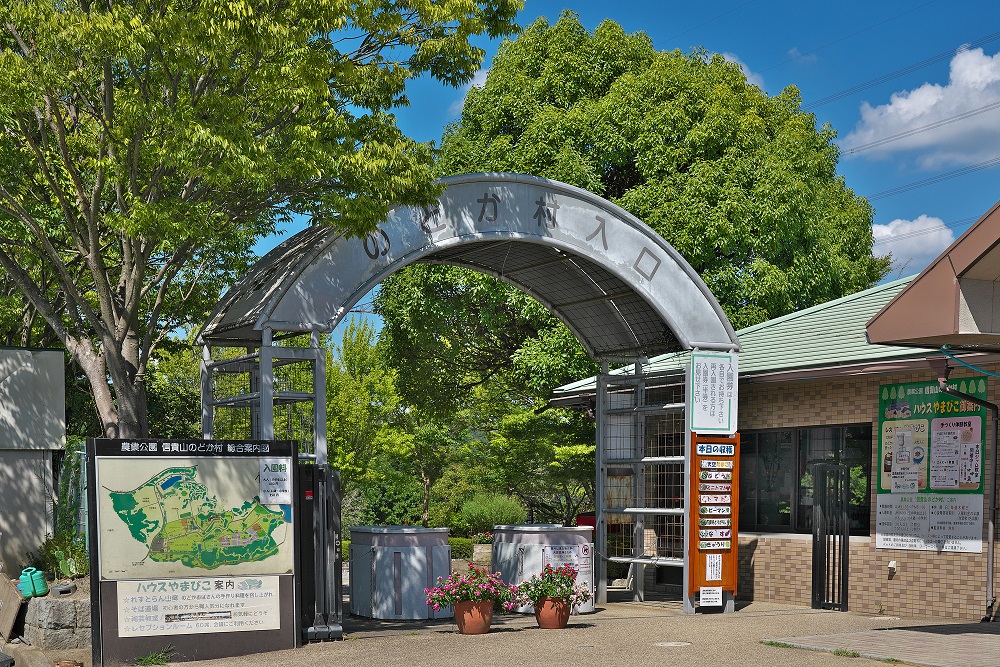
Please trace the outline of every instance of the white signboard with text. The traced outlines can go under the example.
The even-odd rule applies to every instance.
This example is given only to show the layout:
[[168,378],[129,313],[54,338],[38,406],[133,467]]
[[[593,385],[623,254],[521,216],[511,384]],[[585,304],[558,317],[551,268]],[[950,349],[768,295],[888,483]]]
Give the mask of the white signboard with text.
[[691,430],[698,433],[732,435],[737,431],[738,374],[738,356],[736,352],[693,351],[691,355],[689,405]]
[[982,553],[983,496],[978,494],[877,494],[876,548],[975,553]]

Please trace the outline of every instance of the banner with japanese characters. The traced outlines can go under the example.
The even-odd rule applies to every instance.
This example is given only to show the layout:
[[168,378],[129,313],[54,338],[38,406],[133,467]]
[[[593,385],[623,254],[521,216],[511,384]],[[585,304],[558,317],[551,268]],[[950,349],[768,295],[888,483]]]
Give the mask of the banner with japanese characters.
[[[941,392],[937,382],[883,384],[879,390],[879,444],[876,475],[877,487],[876,548],[884,548],[981,553],[982,548],[983,502],[985,452],[983,443],[985,408],[972,401]],[[948,388],[984,401],[987,394],[986,378],[973,377],[949,382]]]
[[119,582],[117,587],[118,617],[118,636],[125,637],[272,630],[281,628],[279,597],[279,577],[275,576],[250,577],[196,578]]
[[691,363],[689,371],[689,413],[692,432],[706,434],[733,435],[737,430],[738,384],[738,354],[733,352],[695,351],[691,353]]

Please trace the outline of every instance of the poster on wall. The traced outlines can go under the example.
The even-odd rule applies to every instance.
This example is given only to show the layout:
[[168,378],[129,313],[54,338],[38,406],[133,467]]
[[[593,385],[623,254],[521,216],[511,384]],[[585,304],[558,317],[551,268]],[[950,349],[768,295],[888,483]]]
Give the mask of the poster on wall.
[[[983,443],[985,409],[975,403],[941,392],[936,382],[898,383],[880,386],[877,486],[876,548],[982,553],[982,542],[985,449]],[[949,381],[948,388],[985,400],[988,382],[982,376]]]

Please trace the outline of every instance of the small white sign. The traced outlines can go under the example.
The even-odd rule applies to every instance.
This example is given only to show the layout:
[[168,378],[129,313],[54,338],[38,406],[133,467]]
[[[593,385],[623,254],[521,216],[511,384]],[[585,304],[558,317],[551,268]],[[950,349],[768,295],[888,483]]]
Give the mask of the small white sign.
[[716,481],[714,480],[723,481],[732,481],[732,472],[726,471],[701,471],[699,474],[699,479],[709,481],[707,480]]
[[[697,443],[696,453],[701,456],[713,455],[730,456],[735,456],[735,446],[731,444],[703,443]],[[719,467],[723,466],[715,466]]]
[[731,515],[731,508],[727,505],[718,505],[714,506],[708,505],[699,506],[699,515]]
[[703,469],[725,469],[730,470],[734,469],[734,461],[730,460],[702,460],[699,465]]
[[706,540],[704,541],[699,541],[699,549],[704,550],[731,550],[731,540]]
[[699,538],[704,539],[724,539],[731,538],[731,529],[728,528],[724,529],[699,529]]
[[705,518],[703,517],[698,519],[698,525],[701,527],[731,527],[731,518]]
[[692,432],[733,435],[737,429],[738,381],[738,355],[734,352],[716,352],[694,351],[691,355],[691,362],[689,372],[689,412]]
[[730,493],[732,489],[732,485],[728,483],[699,483],[698,488],[699,492],[709,492]]
[[700,593],[699,602],[701,606],[720,607],[723,605],[723,600],[722,587],[704,587],[700,587]]
[[260,504],[268,505],[292,504],[292,486],[291,477],[292,473],[290,460],[281,458],[261,458],[260,463]]
[[705,579],[708,581],[722,581],[722,554],[706,554],[706,558]]
[[731,495],[699,495],[699,503],[705,505],[729,504],[731,501]]

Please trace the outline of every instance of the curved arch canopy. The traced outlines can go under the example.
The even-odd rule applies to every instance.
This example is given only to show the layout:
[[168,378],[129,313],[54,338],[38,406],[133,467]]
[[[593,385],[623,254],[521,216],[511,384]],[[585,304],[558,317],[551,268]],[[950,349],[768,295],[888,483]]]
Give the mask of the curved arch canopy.
[[331,331],[364,295],[390,274],[415,261],[461,266],[496,276],[537,298],[572,330],[594,359],[618,360],[692,348],[730,350],[739,348],[736,334],[713,295],[686,261],[650,228],[619,207],[587,191],[554,181],[516,174],[475,174],[444,179],[445,191],[433,206],[395,208],[374,233],[360,239],[328,227],[311,227],[288,239],[266,255],[223,297],[198,337],[204,345],[259,345],[265,328],[275,332]]

